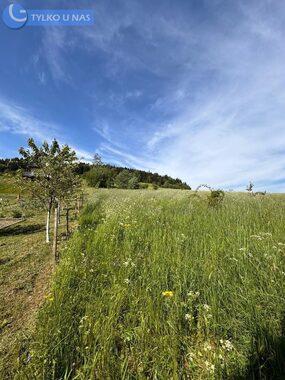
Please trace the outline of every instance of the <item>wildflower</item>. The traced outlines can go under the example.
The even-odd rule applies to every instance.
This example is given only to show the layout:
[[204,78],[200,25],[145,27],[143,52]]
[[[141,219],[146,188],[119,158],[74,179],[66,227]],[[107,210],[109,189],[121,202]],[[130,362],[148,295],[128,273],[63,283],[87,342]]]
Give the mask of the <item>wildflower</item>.
[[193,362],[195,357],[195,354],[194,353],[190,353],[188,354],[190,362]]
[[259,234],[265,237],[272,237],[272,234],[268,232],[266,232],[264,233]]
[[207,371],[211,373],[214,373],[215,367],[215,365],[210,363],[206,360],[205,363]]
[[185,314],[185,320],[188,321],[192,321],[193,320],[193,316],[190,314]]
[[130,280],[128,278],[124,280],[125,285],[126,284],[130,284]]
[[223,349],[227,351],[232,351],[234,347],[232,343],[230,342],[232,341],[226,340],[221,339],[220,342],[221,344]]
[[205,342],[204,347],[204,351],[210,351],[212,348],[211,344],[207,342]]
[[204,310],[209,311],[211,309],[209,305],[205,304],[203,306]]
[[46,300],[51,302],[54,301],[54,297],[50,294],[48,295],[47,295],[44,297]]
[[194,291],[189,291],[187,294],[188,297],[198,298],[200,294],[200,292],[199,291],[193,292]]
[[163,293],[162,291],[162,296],[167,297],[173,297],[174,296],[174,292],[172,291],[164,291]]

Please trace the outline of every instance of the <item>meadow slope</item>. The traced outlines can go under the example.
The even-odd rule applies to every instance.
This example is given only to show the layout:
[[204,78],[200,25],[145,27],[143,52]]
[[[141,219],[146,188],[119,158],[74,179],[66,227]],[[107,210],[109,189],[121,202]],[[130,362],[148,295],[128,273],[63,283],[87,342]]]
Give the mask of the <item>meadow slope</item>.
[[98,190],[93,194],[94,201],[85,208],[80,220],[81,226],[70,241],[55,274],[51,293],[46,295],[46,300],[39,314],[36,331],[18,378],[37,379],[210,379],[284,378],[284,360],[285,220],[285,197],[276,195],[253,197],[246,194],[227,194],[224,202],[220,208],[208,208],[206,196],[196,197],[188,191],[163,190],[149,191]]

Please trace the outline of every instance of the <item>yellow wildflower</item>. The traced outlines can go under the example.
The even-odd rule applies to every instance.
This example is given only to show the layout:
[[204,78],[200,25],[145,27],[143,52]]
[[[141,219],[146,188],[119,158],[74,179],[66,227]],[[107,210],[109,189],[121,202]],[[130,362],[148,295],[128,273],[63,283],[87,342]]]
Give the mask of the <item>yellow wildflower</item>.
[[49,295],[45,295],[45,297],[44,298],[49,301],[51,302],[55,299],[54,298],[50,293]]
[[172,291],[164,291],[163,293],[162,291],[162,296],[167,297],[173,297],[174,296],[174,292]]

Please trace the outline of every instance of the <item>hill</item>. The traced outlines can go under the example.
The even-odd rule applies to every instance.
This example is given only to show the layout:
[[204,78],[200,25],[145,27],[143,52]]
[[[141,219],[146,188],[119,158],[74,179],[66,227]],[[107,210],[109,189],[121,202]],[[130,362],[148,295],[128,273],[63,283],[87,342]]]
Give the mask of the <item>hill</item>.
[[[104,164],[94,165],[82,162],[78,162],[75,170],[76,174],[81,175],[85,178],[90,186],[101,188],[119,187],[134,188],[142,188],[147,187],[145,184],[153,185],[154,187],[158,187],[178,189],[184,189],[191,190],[191,187],[187,183],[183,182],[178,178],[175,179],[167,175],[158,175],[160,174],[124,167],[120,167],[108,164]],[[24,159],[16,158],[12,158],[10,159],[0,159],[0,173],[12,173],[21,169],[25,170],[27,166]],[[122,178],[117,181],[116,178],[119,174]],[[129,180],[132,183],[129,185]]]

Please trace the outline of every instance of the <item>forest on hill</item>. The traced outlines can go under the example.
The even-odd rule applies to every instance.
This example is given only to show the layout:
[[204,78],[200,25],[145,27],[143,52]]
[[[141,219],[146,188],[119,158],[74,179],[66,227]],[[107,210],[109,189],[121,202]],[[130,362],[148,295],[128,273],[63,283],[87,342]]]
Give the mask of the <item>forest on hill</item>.
[[[105,164],[100,160],[94,164],[91,164],[83,162],[77,162],[75,169],[76,174],[81,175],[85,178],[89,186],[100,188],[111,188],[113,187],[134,189],[148,187],[149,183],[155,188],[160,187],[167,188],[191,190],[191,187],[185,182],[178,178],[173,178],[167,175],[161,175],[159,174],[131,168],[114,166],[115,165]],[[15,172],[19,170],[27,170],[27,162],[22,158],[15,158],[7,159],[0,159],[0,173]]]

